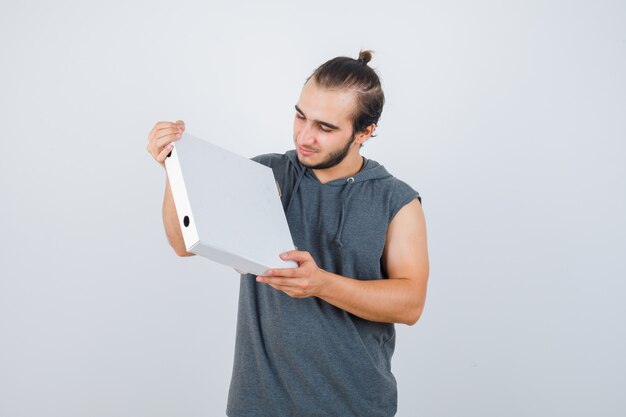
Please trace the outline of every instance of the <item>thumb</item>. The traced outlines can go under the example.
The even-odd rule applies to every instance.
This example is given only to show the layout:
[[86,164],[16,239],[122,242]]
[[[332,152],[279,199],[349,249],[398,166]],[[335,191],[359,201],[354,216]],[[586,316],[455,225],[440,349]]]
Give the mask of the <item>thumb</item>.
[[299,263],[309,260],[311,257],[309,253],[304,251],[299,251],[293,250],[295,251],[290,251],[282,253],[279,255],[282,260],[293,260]]

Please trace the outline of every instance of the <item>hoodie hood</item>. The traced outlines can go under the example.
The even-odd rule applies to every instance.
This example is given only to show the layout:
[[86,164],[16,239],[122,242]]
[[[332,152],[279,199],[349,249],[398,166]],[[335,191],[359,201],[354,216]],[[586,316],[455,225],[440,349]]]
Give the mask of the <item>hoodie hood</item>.
[[294,200],[300,189],[300,185],[304,177],[309,177],[321,186],[336,187],[344,187],[342,193],[342,208],[340,214],[339,226],[335,238],[335,242],[342,247],[342,240],[343,230],[348,210],[350,198],[354,189],[356,184],[368,181],[384,179],[392,176],[384,167],[375,161],[364,158],[364,163],[362,169],[357,173],[350,177],[346,177],[330,181],[324,184],[320,183],[317,177],[311,169],[302,165],[298,159],[296,150],[290,150],[285,153],[290,162],[296,170],[297,174],[295,185],[287,206],[286,212],[288,212]]

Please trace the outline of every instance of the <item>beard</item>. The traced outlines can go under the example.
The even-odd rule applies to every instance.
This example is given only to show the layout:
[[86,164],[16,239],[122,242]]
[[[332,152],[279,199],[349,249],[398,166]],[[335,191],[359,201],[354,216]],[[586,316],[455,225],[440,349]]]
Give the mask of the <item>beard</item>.
[[353,134],[347,144],[341,149],[335,152],[331,152],[325,160],[317,164],[313,165],[308,165],[300,161],[302,165],[311,169],[326,169],[331,168],[341,163],[345,159],[349,152],[351,146],[356,138],[356,134]]

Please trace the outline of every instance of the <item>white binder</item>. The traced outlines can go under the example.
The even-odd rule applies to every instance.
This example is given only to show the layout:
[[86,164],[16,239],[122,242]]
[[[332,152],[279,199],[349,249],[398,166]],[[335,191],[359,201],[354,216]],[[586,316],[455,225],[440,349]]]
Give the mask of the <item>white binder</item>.
[[171,188],[185,244],[188,251],[245,272],[260,275],[270,268],[296,268],[298,263],[291,261],[284,261],[279,258],[280,253],[295,249],[280,199],[278,188],[271,168],[221,148],[202,139],[184,133],[181,139],[174,143],[174,148],[165,162]]

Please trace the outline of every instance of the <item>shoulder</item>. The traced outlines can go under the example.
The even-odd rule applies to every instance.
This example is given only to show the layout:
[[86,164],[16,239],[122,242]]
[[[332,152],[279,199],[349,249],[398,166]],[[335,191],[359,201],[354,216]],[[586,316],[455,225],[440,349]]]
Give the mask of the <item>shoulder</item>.
[[400,210],[407,205],[417,199],[421,205],[422,200],[420,194],[411,186],[402,180],[392,177],[392,182],[391,186],[392,190],[391,197],[391,210],[389,220],[391,221]]
[[283,165],[288,163],[288,158],[287,153],[266,153],[268,154],[263,154],[255,156],[256,157],[250,158],[254,161],[266,166],[273,168]]
[[377,189],[377,191],[385,195],[390,195],[402,199],[405,197],[417,198],[421,201],[420,195],[412,186],[396,177],[377,161],[370,159],[366,160],[366,170],[361,175],[363,180],[371,180],[372,185]]
[[405,182],[395,177],[391,176],[392,177],[388,178],[389,186],[392,190],[393,194],[401,198],[406,197],[410,197],[411,199],[416,198],[421,202],[421,197],[418,191],[415,190],[412,186]]
[[271,153],[259,155],[252,158],[252,160],[268,167],[272,169],[276,178],[280,182],[287,181],[301,170],[300,166],[295,155],[295,151],[288,151],[282,154],[278,153]]
[[391,221],[400,210],[408,204],[417,199],[421,206],[422,201],[420,193],[406,182],[394,176],[385,170],[386,174],[376,181],[375,182],[377,189],[378,187],[377,194],[382,195],[387,202],[389,212],[389,221]]

